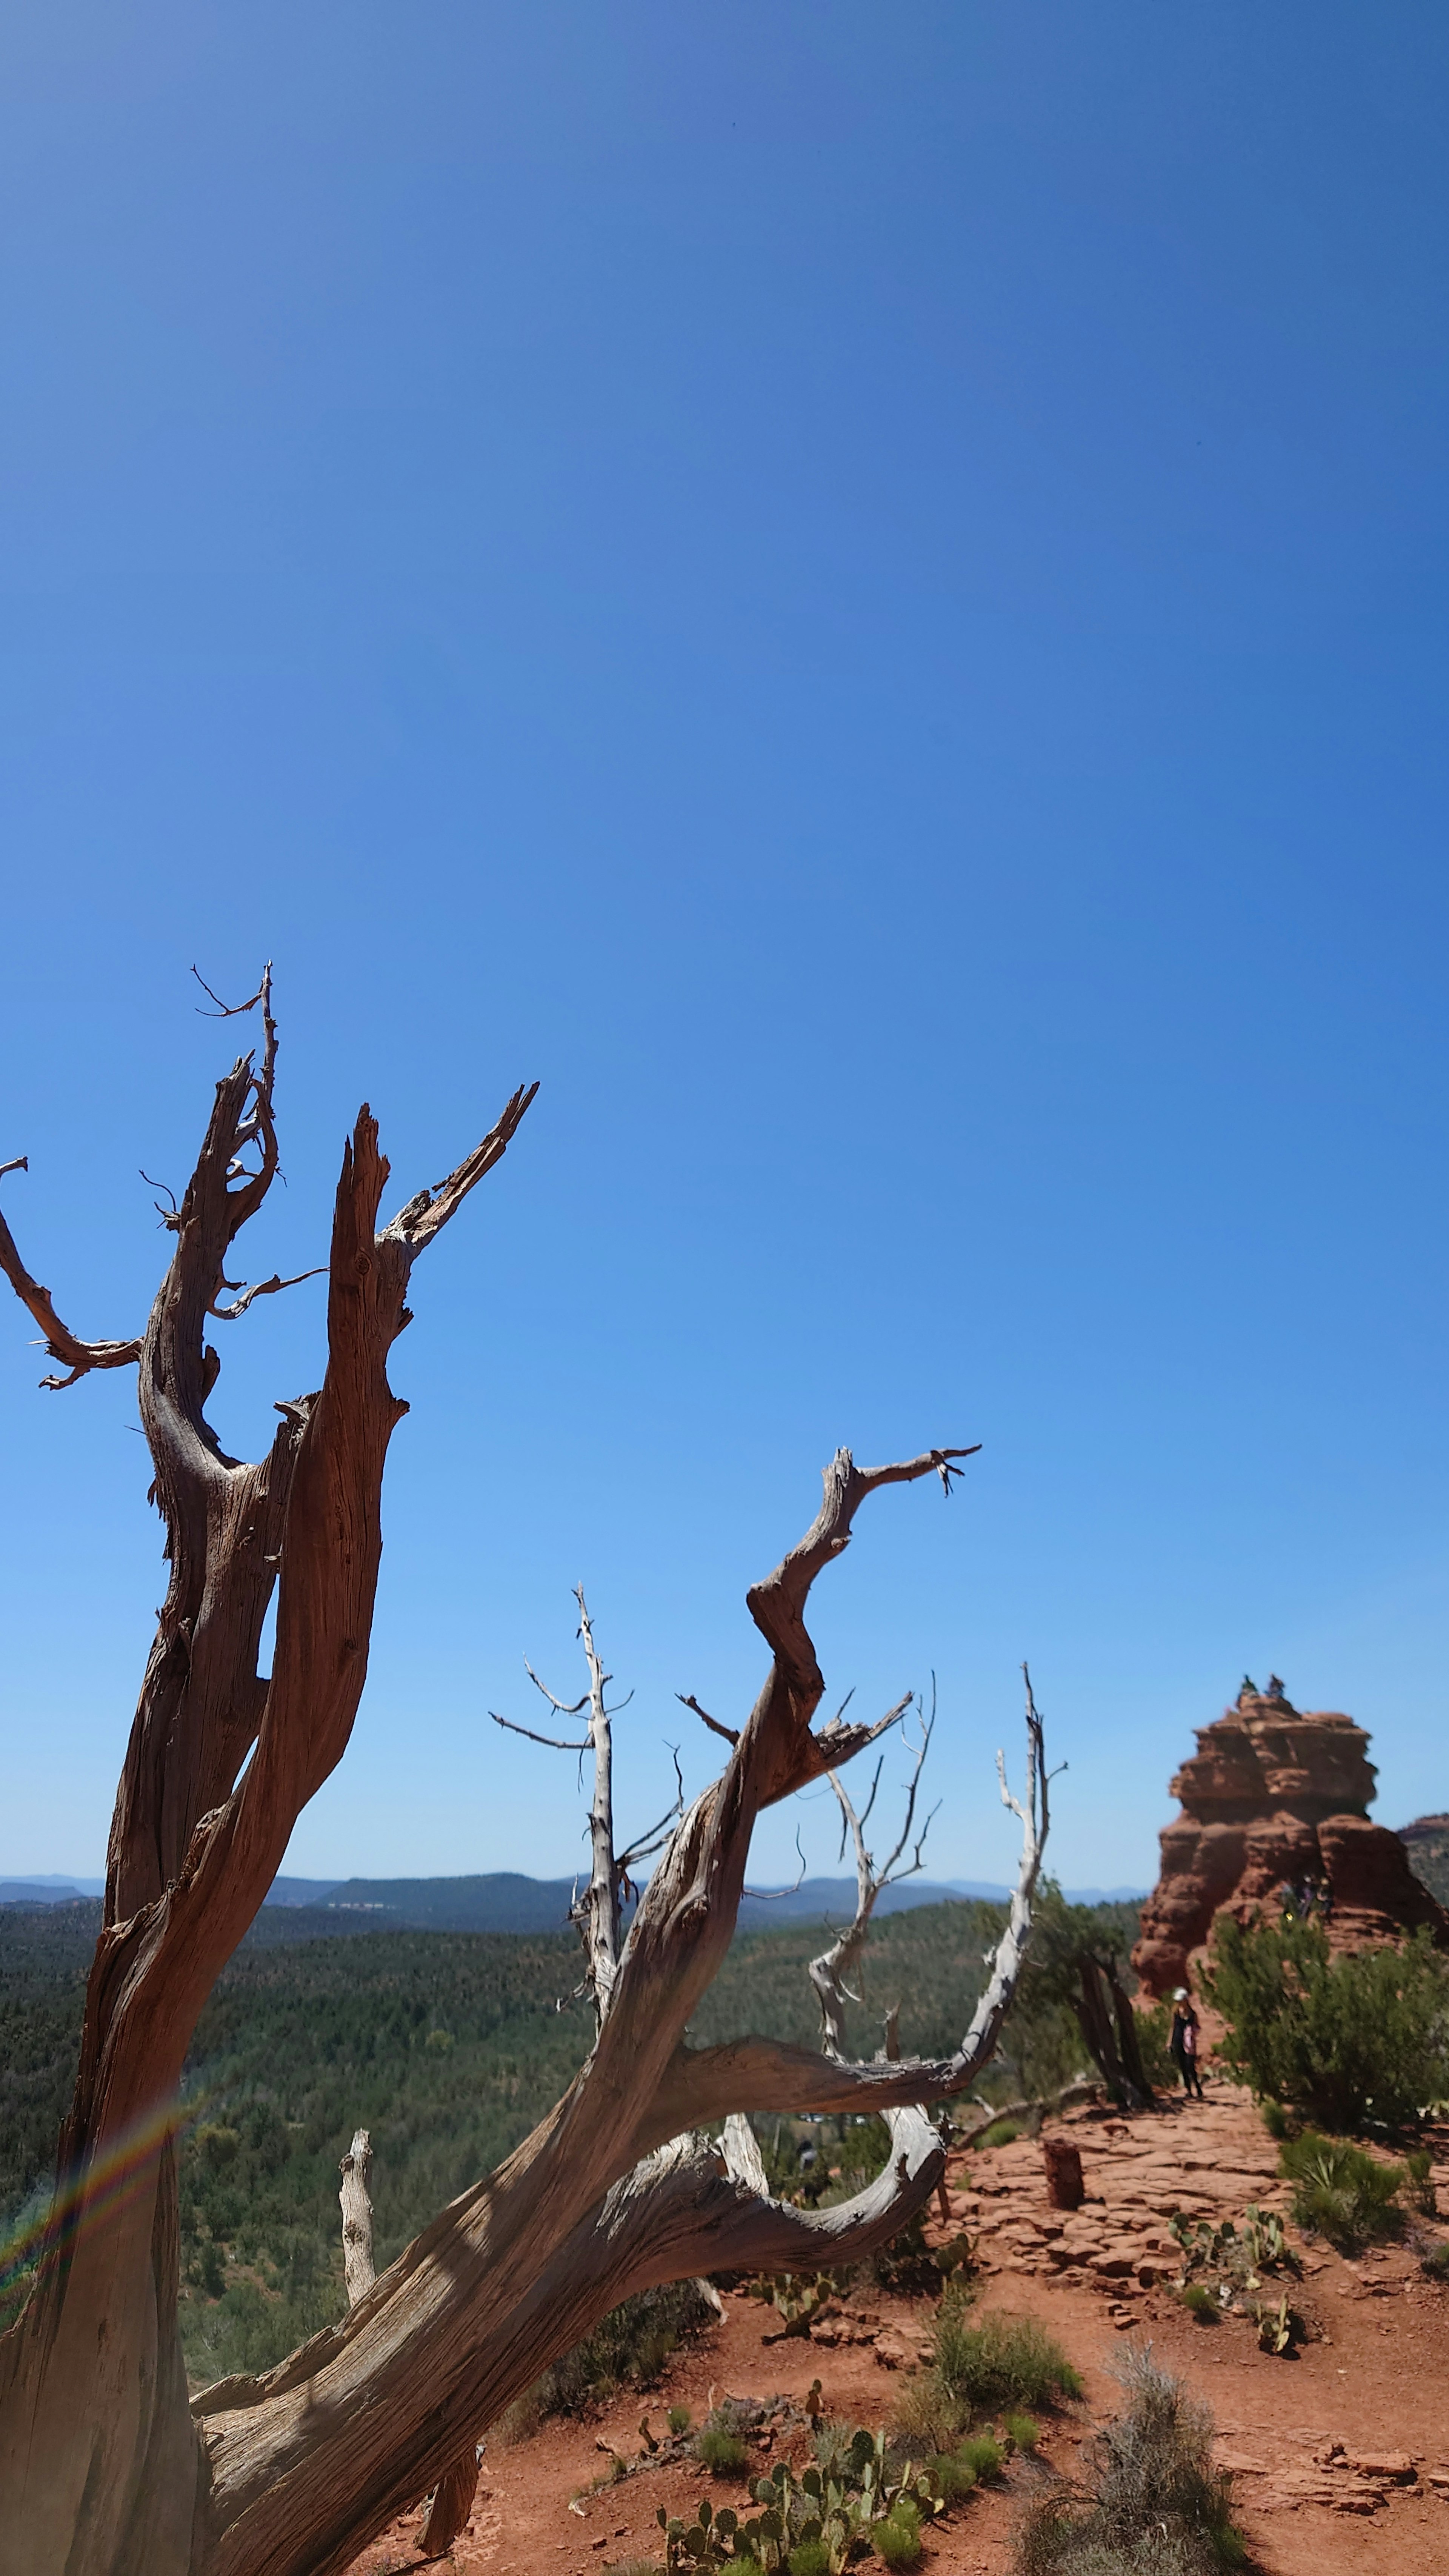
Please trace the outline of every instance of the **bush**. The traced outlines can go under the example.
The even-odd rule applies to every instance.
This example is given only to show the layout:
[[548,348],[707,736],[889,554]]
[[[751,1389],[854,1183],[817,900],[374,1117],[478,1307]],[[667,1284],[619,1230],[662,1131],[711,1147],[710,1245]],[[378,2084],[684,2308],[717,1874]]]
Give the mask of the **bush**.
[[1094,2494],[1084,2508],[1047,2503],[1027,2518],[1018,2542],[1016,2576],[1215,2576],[1215,2571],[1242,2566],[1247,2552],[1230,2514],[1230,2480],[1212,2470],[1213,2423],[1207,2410],[1143,2351],[1128,2351],[1118,2368],[1129,2403],[1125,2415],[1098,2435],[1094,2455]]
[[1180,2297],[1182,2306],[1198,2323],[1217,2323],[1220,2315],[1220,2306],[1205,2286],[1199,2283],[1190,2283],[1181,2290]]
[[1000,2444],[991,2436],[983,2434],[967,2438],[959,2447],[957,2456],[971,2471],[975,2480],[990,2480],[1000,2475],[1005,2455]]
[[1040,2428],[1034,2418],[1024,2413],[1008,2413],[1003,2420],[1004,2429],[1017,2449],[1025,2453],[1035,2452],[1040,2439]]
[[974,2142],[974,2152],[990,2151],[1013,2142],[1022,2134],[1022,2122],[1017,2119],[1004,2119],[995,2123],[981,2134]]
[[693,2280],[632,2295],[606,2316],[595,2329],[555,2363],[490,2428],[490,2437],[505,2445],[528,2439],[546,2416],[578,2413],[594,2401],[611,2397],[622,2387],[646,2387],[656,2382],[681,2339],[712,2320],[713,2314]]
[[1405,2188],[1413,2208],[1421,2214],[1433,2217],[1438,2215],[1437,2197],[1432,2177],[1433,2156],[1428,2148],[1420,2148],[1406,2154],[1403,2161],[1407,2179]]
[[677,2404],[669,2408],[667,2418],[668,2428],[671,2435],[677,2437],[684,2436],[691,2428],[693,2419],[689,2406]]
[[[954,2452],[975,2414],[999,2414],[1004,2409],[1047,2406],[1082,2393],[1082,2382],[1061,2348],[1034,2319],[991,2313],[977,2325],[970,2324],[970,2290],[953,2282],[944,2293],[939,2307],[932,2365],[898,2389],[892,2411],[892,2429],[898,2441],[939,2454]],[[999,2460],[996,2444],[985,2446]]]
[[959,2452],[939,2452],[929,2461],[927,2473],[932,2492],[948,2504],[958,2501],[972,2490],[977,2482],[976,2470]]
[[801,2541],[790,2552],[786,2563],[791,2576],[831,2576],[830,2550],[822,2539]]
[[933,2369],[947,2388],[973,2411],[996,2413],[1008,2406],[1045,2406],[1061,2396],[1079,2397],[1083,2384],[1060,2347],[1035,2319],[991,2313],[976,2326],[968,2325],[966,2304],[948,2290],[942,2301],[935,2342]]
[[1432,2279],[1441,2281],[1449,2280],[1449,2241],[1445,2241],[1423,2256],[1421,2266],[1424,2273]]
[[1262,2114],[1265,2126],[1270,2136],[1280,2142],[1288,2138],[1292,2133],[1291,2123],[1282,2105],[1269,2097],[1262,2105]]
[[1204,1978],[1204,1988],[1229,2027],[1218,2056],[1251,2083],[1255,2094],[1297,2109],[1316,2123],[1340,2132],[1358,2129],[1367,2117],[1391,2127],[1404,2124],[1449,2087],[1449,1973],[1423,1930],[1404,1945],[1334,1959],[1321,1925],[1289,1920],[1245,1929],[1227,1914],[1216,1923],[1212,1969]]
[[714,2427],[702,2431],[696,2439],[695,2452],[700,2463],[714,2476],[740,2475],[749,2461],[747,2446],[739,2436],[722,2428]]
[[911,2501],[903,2498],[897,2501],[888,2516],[873,2528],[871,2537],[878,2554],[888,2568],[911,2568],[917,2565],[922,2555],[919,2511]]
[[1307,2129],[1280,2148],[1280,2171],[1294,2182],[1293,2218],[1300,2227],[1315,2229],[1341,2250],[1349,2251],[1373,2239],[1395,2233],[1403,2222],[1395,2200],[1406,2177],[1403,2167],[1383,2165],[1357,2147]]
[[1170,2008],[1165,2002],[1136,2010],[1136,2027],[1143,2070],[1153,2091],[1171,2091],[1178,2080],[1176,2067],[1169,2050]]

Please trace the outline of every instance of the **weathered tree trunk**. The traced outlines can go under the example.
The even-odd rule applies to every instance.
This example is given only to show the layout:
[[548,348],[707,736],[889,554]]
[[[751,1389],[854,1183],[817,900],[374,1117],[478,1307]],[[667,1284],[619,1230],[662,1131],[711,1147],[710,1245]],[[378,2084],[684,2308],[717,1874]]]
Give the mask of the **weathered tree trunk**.
[[[585,1618],[595,1772],[594,1864],[584,1918],[599,2027],[589,2060],[560,2103],[504,2164],[460,2196],[357,2298],[348,2315],[262,2378],[224,2380],[188,2405],[177,2331],[178,2245],[173,2126],[185,2055],[208,1992],[265,1898],[299,1814],[343,1754],[363,1686],[380,1555],[382,1466],[401,1406],[385,1375],[413,1262],[506,1148],[533,1094],[518,1092],[491,1133],[436,1193],[423,1191],[378,1230],[387,1167],[365,1108],[342,1160],[328,1268],[328,1362],[321,1392],[286,1404],[268,1458],[254,1466],[224,1456],[203,1412],[218,1364],[204,1331],[286,1283],[274,1278],[219,1306],[228,1247],[264,1197],[277,1164],[271,1100],[276,1038],[264,979],[262,1062],[244,1058],[221,1084],[197,1168],[172,1222],[176,1249],[141,1343],[83,1343],[61,1323],[0,1222],[0,1263],[73,1380],[94,1368],[136,1364],[171,1573],[116,1801],[105,1903],[53,2216],[32,2300],[0,2347],[0,2568],[5,2576],[334,2576],[391,2518],[434,2489],[439,2531],[458,2514],[477,2435],[553,2360],[631,2290],[722,2268],[811,2268],[871,2251],[925,2203],[944,2166],[924,2105],[967,2091],[992,2054],[1022,1963],[1047,1820],[1040,1726],[1030,1707],[1025,1801],[1022,1867],[990,1982],[958,2050],[937,2062],[843,2059],[838,1988],[827,1974],[824,2052],[750,2039],[692,2050],[684,2031],[729,1947],[757,1815],[845,1762],[888,1726],[814,1725],[824,1686],[803,1614],[814,1577],[846,1549],[856,1509],[877,1488],[937,1474],[948,1492],[959,1450],[864,1472],[842,1450],[826,1472],[823,1506],[805,1538],[748,1598],[772,1665],[721,1776],[676,1823],[621,1947],[619,1894],[631,1855],[614,1858],[603,1679]],[[893,2140],[883,2174],[845,2207],[810,2214],[769,2200],[743,2112],[880,2110]],[[278,1624],[271,1676],[256,1670],[262,1625],[275,1587]],[[723,2151],[697,2131],[727,2121]]]
[[1137,2110],[1150,2106],[1152,2094],[1143,2069],[1139,2036],[1131,2002],[1113,1966],[1084,1949],[1077,1959],[1079,1990],[1072,2003],[1086,2045],[1114,2098],[1122,2107]]

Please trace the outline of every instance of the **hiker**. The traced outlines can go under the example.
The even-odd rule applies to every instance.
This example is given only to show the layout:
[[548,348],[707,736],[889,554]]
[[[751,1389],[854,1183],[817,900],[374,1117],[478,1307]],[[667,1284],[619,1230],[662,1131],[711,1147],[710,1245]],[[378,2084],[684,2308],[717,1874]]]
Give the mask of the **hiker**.
[[1178,1988],[1173,1995],[1173,2013],[1169,2037],[1169,2051],[1181,2075],[1185,2092],[1191,2097],[1205,2099],[1199,2067],[1201,2033],[1199,2020],[1186,1988]]

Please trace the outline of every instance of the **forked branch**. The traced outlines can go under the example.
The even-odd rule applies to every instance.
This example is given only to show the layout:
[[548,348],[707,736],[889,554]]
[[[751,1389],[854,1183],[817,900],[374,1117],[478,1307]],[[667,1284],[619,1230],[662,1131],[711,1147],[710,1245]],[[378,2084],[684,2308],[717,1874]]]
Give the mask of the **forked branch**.
[[576,1897],[570,1912],[586,1952],[586,1981],[601,2028],[607,2015],[620,1962],[624,1903],[631,1892],[630,1869],[661,1848],[683,1807],[682,1782],[667,1814],[622,1855],[615,1850],[612,1779],[612,1718],[628,1705],[633,1693],[611,1708],[605,1695],[614,1676],[603,1670],[582,1585],[575,1587],[580,1622],[578,1631],[589,1675],[589,1688],[575,1703],[563,1703],[544,1684],[525,1657],[525,1670],[543,1697],[562,1717],[576,1717],[588,1708],[588,1734],[580,1741],[551,1738],[491,1711],[495,1723],[549,1748],[594,1757],[590,1818],[591,1865],[587,1889]]
[[[845,2004],[860,2001],[846,1983],[867,1942],[872,1916],[880,1896],[887,1888],[921,1871],[925,1841],[936,1809],[932,1810],[914,1843],[911,1859],[902,1866],[907,1849],[911,1846],[920,1781],[936,1720],[935,1690],[933,1677],[932,1710],[914,1754],[903,1823],[896,1843],[883,1866],[878,1868],[867,1846],[864,1830],[874,1806],[881,1775],[879,1762],[866,1803],[859,1814],[837,1773],[830,1773],[831,1786],[842,1812],[842,1857],[848,1833],[853,1843],[857,1885],[857,1906],[853,1920],[831,1945],[811,1962],[808,1972],[820,2009],[826,2051],[835,2058],[845,2054]],[[913,1704],[910,1693],[892,1713],[892,1722]]]

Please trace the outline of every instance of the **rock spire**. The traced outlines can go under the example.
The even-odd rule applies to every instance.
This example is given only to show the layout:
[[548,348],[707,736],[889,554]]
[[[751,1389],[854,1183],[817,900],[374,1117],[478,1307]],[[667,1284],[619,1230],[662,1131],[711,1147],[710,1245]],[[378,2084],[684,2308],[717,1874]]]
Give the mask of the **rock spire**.
[[1377,1774],[1367,1758],[1368,1733],[1342,1712],[1298,1712],[1275,1674],[1264,1691],[1246,1677],[1234,1705],[1196,1736],[1198,1749],[1169,1784],[1183,1811],[1161,1834],[1162,1874],[1145,1908],[1132,1962],[1147,1992],[1158,1997],[1187,1979],[1191,1955],[1209,1940],[1214,1915],[1227,1908],[1244,1922],[1261,1910],[1276,1911],[1288,1889],[1302,1905],[1317,1900],[1335,1946],[1354,1949],[1428,1924],[1436,1940],[1449,1947],[1449,1916],[1414,1875],[1399,1837],[1368,1820]]

